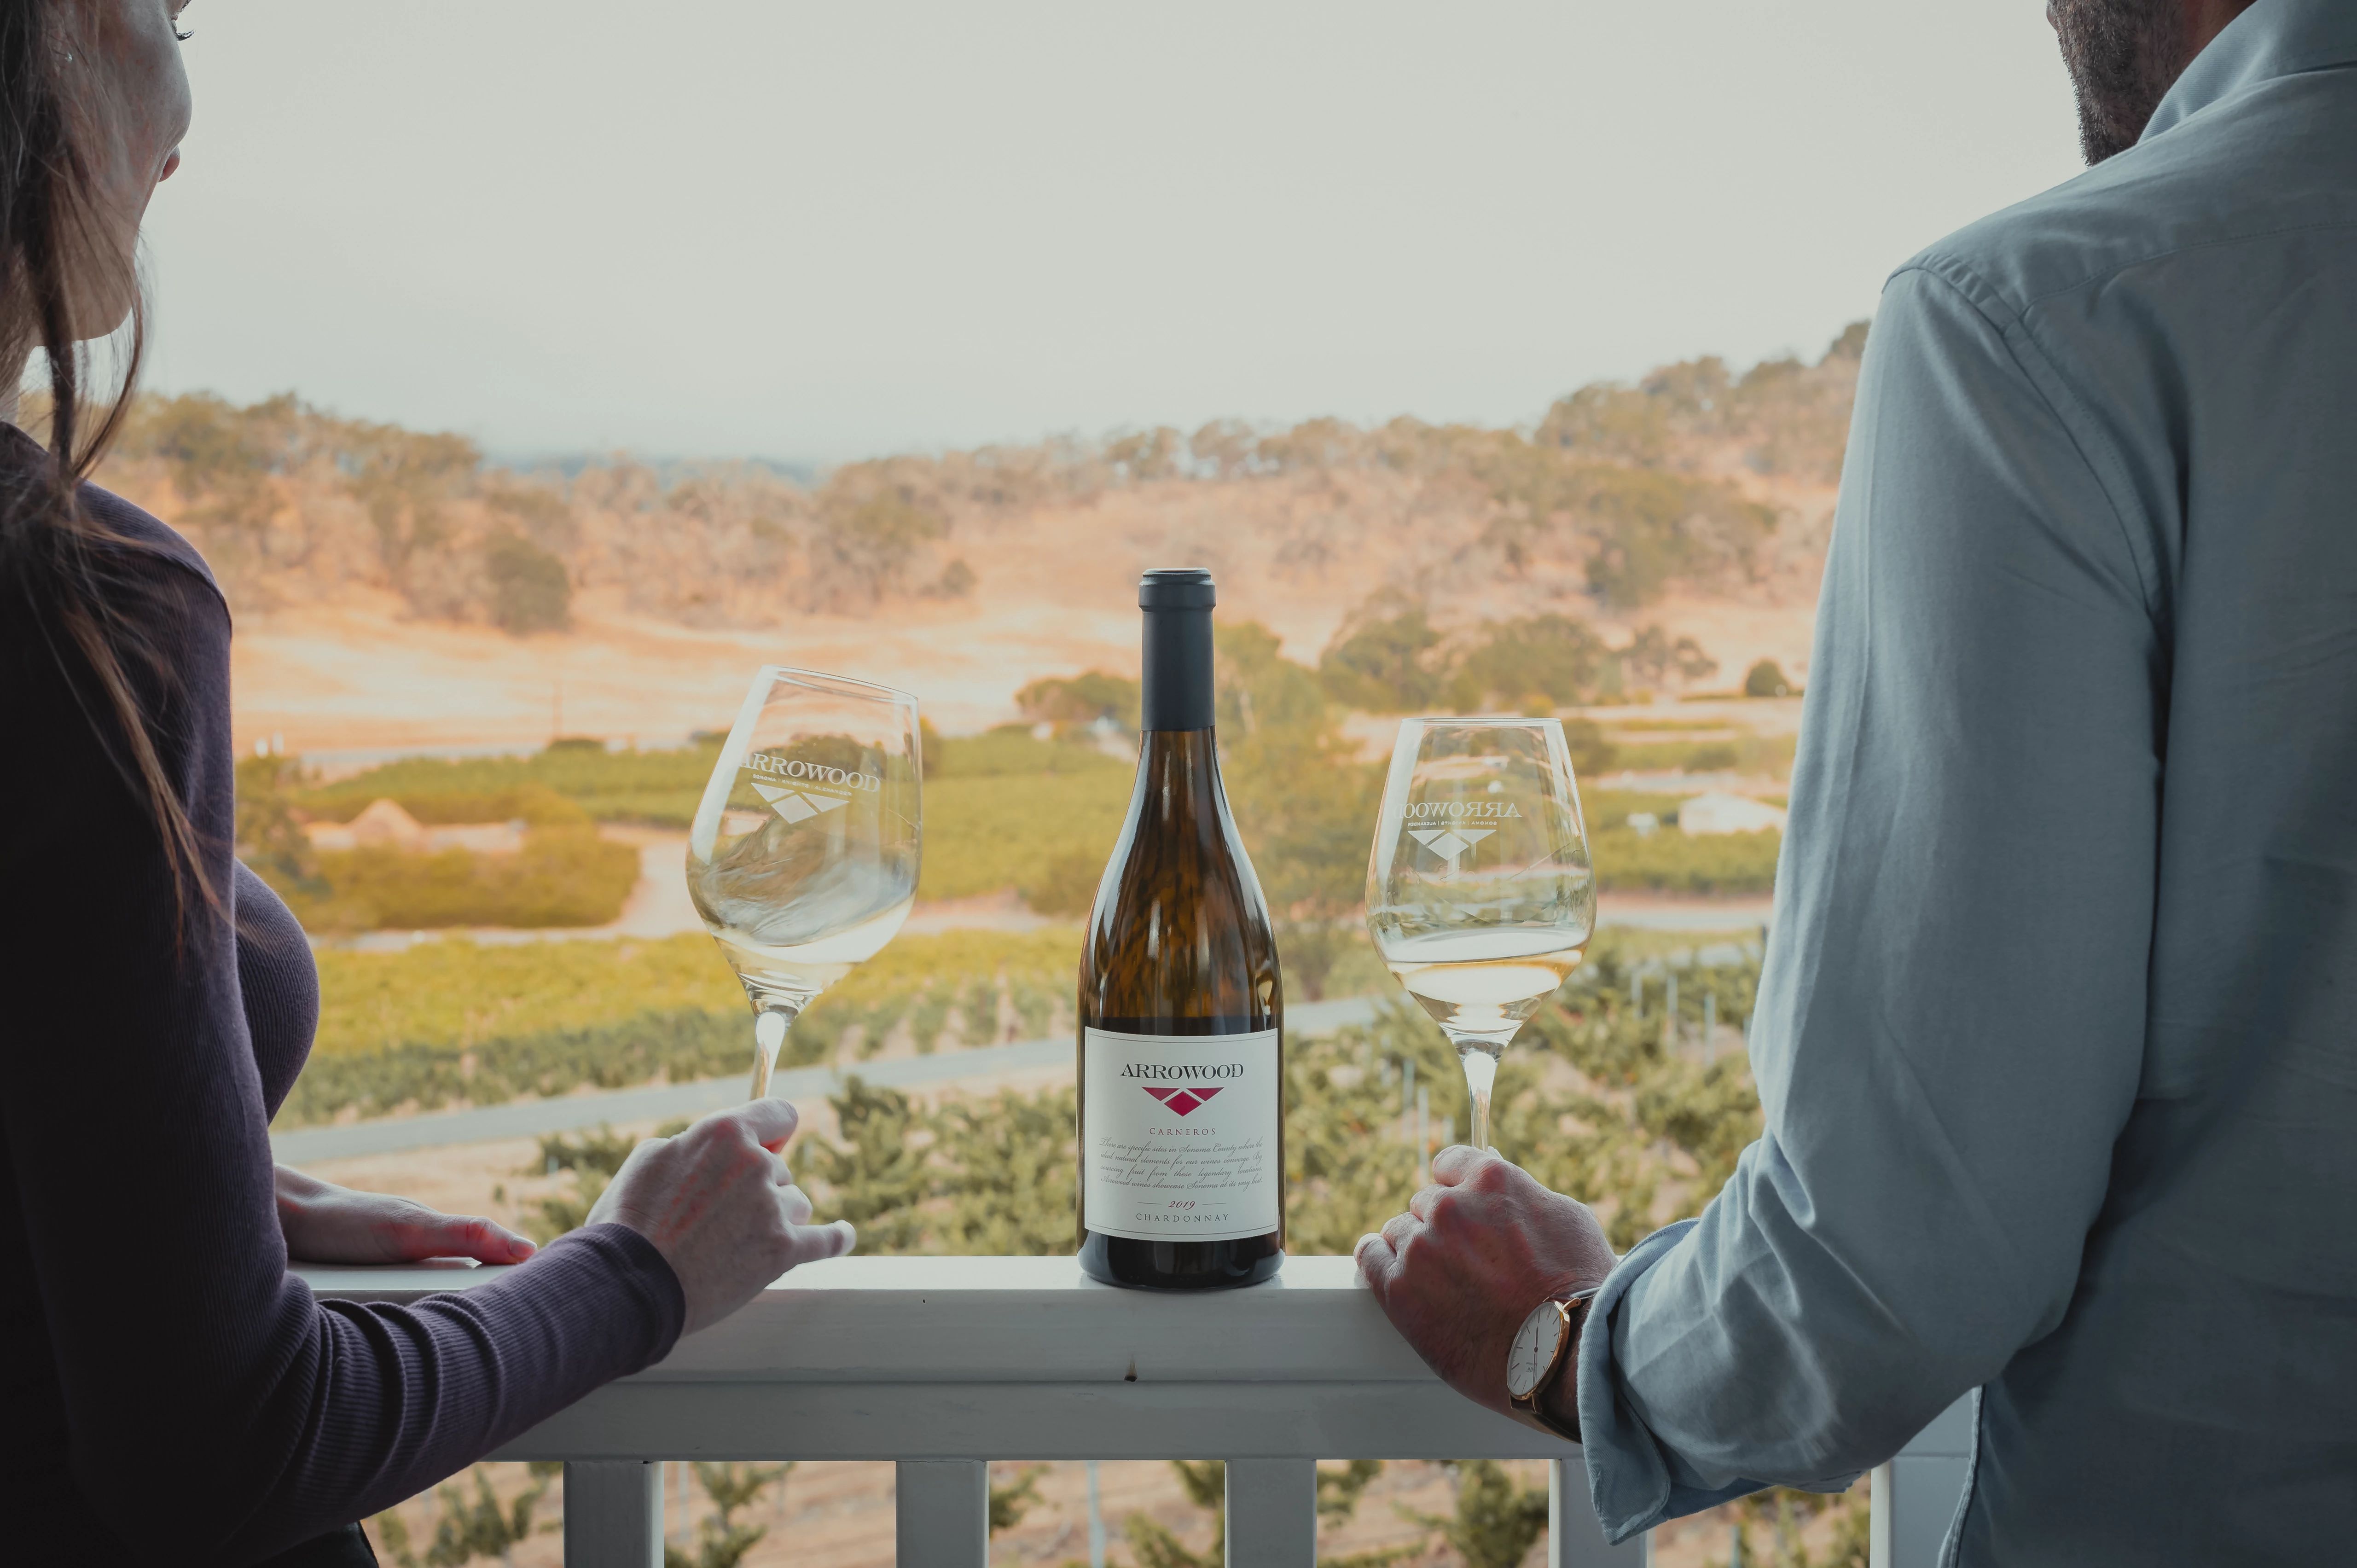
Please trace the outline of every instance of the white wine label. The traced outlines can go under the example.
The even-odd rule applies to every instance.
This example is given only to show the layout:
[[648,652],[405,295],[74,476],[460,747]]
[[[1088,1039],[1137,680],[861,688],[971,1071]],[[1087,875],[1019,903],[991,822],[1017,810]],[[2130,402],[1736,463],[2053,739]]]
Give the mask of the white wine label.
[[1083,1030],[1085,1078],[1083,1176],[1084,1221],[1090,1230],[1130,1239],[1215,1240],[1258,1237],[1279,1227],[1283,1175],[1279,1156],[1280,1062],[1279,1030],[1224,1036],[1143,1036],[1091,1028]]

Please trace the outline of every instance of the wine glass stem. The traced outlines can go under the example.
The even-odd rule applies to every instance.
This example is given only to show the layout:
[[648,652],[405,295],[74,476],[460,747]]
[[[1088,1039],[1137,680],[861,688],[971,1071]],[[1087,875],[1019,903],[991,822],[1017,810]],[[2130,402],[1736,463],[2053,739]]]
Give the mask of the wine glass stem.
[[1492,1090],[1503,1044],[1459,1035],[1454,1038],[1469,1087],[1471,1109],[1469,1142],[1477,1151],[1490,1148]]
[[778,1056],[786,1034],[799,1009],[791,1009],[775,1004],[762,1007],[757,1014],[755,1031],[756,1037],[749,1098],[759,1099],[768,1096]]

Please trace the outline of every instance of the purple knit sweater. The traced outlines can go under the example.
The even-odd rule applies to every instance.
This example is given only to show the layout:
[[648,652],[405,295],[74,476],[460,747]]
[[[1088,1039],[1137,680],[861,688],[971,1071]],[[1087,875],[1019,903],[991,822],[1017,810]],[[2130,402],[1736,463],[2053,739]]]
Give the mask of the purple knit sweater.
[[[245,1563],[417,1493],[598,1386],[664,1356],[681,1330],[684,1304],[676,1278],[653,1245],[622,1226],[597,1225],[560,1240],[495,1283],[399,1307],[319,1301],[286,1269],[266,1126],[307,1056],[317,1011],[317,975],[298,926],[274,894],[234,862],[228,611],[199,556],[173,532],[127,502],[91,489],[84,504],[145,550],[110,550],[111,594],[174,657],[178,681],[150,690],[164,762],[200,833],[214,886],[231,893],[235,918],[201,911],[176,957],[172,896],[158,837],[86,714],[104,711],[38,596],[0,581],[0,1556],[29,1563]],[[0,462],[45,461],[12,429]]]

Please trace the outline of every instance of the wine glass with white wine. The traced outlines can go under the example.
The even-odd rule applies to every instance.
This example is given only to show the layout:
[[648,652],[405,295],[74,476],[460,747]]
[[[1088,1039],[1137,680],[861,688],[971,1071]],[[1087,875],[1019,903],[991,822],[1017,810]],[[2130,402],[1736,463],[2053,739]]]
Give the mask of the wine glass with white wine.
[[1395,743],[1370,863],[1367,898],[1369,928],[1386,966],[1456,1045],[1471,1093],[1471,1145],[1489,1147],[1491,1101],[1498,1062],[1512,1037],[1578,964],[1595,927],[1595,887],[1587,842],[1565,736],[1558,719],[1425,717],[1404,720]]
[[692,826],[686,869],[690,897],[745,988],[756,1014],[751,1096],[764,1097],[788,1028],[811,1001],[892,940],[909,913],[917,886],[921,847],[921,757],[917,701],[908,693],[847,678],[770,665],[759,671],[709,780]]

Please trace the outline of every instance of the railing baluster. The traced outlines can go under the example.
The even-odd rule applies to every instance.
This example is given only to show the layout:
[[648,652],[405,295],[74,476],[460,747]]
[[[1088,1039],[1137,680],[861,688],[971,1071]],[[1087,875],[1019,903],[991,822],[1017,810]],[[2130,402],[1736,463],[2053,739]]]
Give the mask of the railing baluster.
[[1873,1471],[1871,1487],[1872,1516],[1870,1561],[1873,1568],[1933,1568],[1957,1510],[1970,1470],[1975,1435],[1972,1397],[1969,1393],[1941,1414],[1889,1461]]
[[898,1568],[988,1568],[988,1464],[979,1460],[903,1461],[896,1466],[896,1560]]
[[565,1463],[563,1530],[565,1568],[663,1568],[662,1466],[658,1461],[619,1460]]
[[1228,1568],[1314,1568],[1317,1554],[1316,1462],[1313,1458],[1232,1460],[1226,1465],[1226,1523],[1225,1561]]
[[1641,1568],[1650,1562],[1650,1531],[1615,1546],[1607,1544],[1589,1499],[1584,1459],[1550,1461],[1549,1471],[1548,1568]]

